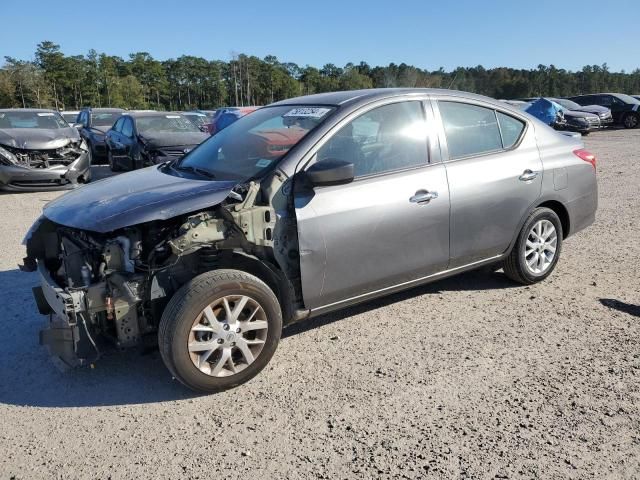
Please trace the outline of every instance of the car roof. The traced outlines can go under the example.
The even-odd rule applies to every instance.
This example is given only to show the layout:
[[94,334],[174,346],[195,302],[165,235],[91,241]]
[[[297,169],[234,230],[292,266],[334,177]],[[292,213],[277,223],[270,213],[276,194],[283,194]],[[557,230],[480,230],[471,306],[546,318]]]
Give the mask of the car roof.
[[60,113],[52,109],[32,108],[8,108],[6,109],[0,109],[0,112],[19,112],[40,113]]
[[165,111],[129,111],[124,114],[133,118],[151,117],[155,117],[169,115],[178,116],[182,116],[183,114],[179,112]]
[[117,108],[113,108],[109,107],[108,109],[107,107],[103,108],[101,107],[99,108],[86,107],[81,110],[85,111],[86,110],[97,113],[110,113],[114,112],[114,113],[127,111],[125,109]]
[[586,94],[574,95],[572,98],[582,97],[600,95],[609,95],[616,96],[620,95],[619,93],[605,92],[598,92],[594,93],[590,93]]
[[288,99],[271,104],[271,106],[298,105],[317,105],[338,106],[361,103],[363,104],[380,99],[416,95],[446,95],[473,100],[479,100],[492,103],[498,105],[505,105],[500,102],[492,98],[476,94],[456,90],[429,88],[379,88],[371,89],[331,92],[315,94]]

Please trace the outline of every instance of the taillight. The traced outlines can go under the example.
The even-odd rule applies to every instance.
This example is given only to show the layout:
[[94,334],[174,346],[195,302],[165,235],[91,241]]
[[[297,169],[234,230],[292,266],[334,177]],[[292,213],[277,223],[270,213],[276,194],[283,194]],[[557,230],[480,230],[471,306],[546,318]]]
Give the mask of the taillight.
[[589,163],[593,166],[594,170],[596,169],[596,156],[590,152],[585,149],[578,149],[573,151],[574,154],[581,159]]

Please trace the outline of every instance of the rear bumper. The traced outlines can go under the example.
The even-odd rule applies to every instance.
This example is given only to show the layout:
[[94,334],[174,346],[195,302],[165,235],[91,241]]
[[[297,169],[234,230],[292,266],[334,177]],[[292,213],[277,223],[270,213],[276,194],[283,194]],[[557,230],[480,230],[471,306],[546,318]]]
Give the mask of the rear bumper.
[[33,289],[34,296],[40,314],[50,314],[50,322],[47,328],[40,331],[40,344],[46,346],[53,357],[59,359],[65,365],[69,367],[81,366],[95,360],[99,354],[89,334],[86,319],[87,312],[85,294],[83,290],[68,292],[58,286],[52,279],[44,267],[39,264],[38,269],[41,284]]
[[29,168],[18,166],[0,165],[0,190],[9,191],[32,191],[55,190],[64,190],[77,187],[86,177],[90,168],[90,156],[88,152],[82,154],[72,163],[68,165],[41,169]]

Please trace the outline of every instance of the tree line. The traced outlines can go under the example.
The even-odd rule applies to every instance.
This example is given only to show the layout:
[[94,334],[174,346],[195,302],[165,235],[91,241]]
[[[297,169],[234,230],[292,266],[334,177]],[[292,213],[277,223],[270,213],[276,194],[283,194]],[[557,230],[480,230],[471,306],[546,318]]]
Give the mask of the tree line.
[[459,67],[449,72],[442,69],[431,71],[402,63],[371,67],[365,62],[349,63],[343,67],[327,64],[320,68],[281,61],[270,55],[262,59],[247,54],[234,54],[230,61],[212,60],[186,55],[176,59],[156,60],[147,52],[131,53],[127,59],[91,50],[85,55],[66,56],[54,42],[44,41],[37,46],[33,60],[23,60],[7,56],[0,70],[0,107],[42,107],[73,110],[84,106],[171,110],[210,109],[226,105],[263,105],[289,97],[329,91],[384,87],[424,87],[457,89],[507,99],[535,96],[561,96],[606,91],[626,93],[640,93],[640,68],[630,72],[612,72],[606,64],[585,66],[579,71],[570,71],[550,65],[540,65],[535,69]]

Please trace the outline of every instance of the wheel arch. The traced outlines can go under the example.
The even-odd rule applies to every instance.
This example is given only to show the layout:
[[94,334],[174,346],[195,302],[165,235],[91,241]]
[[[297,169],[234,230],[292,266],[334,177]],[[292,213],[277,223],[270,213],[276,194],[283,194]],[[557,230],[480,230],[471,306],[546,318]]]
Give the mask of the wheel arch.
[[295,296],[294,289],[291,283],[284,273],[271,263],[248,254],[237,252],[233,252],[233,254],[220,260],[222,261],[213,269],[230,269],[242,271],[251,274],[263,281],[274,293],[279,301],[282,312],[283,323],[286,325],[291,322],[294,317],[295,311]]
[[559,218],[562,226],[563,234],[563,239],[565,239],[569,236],[570,232],[571,224],[569,213],[567,209],[563,203],[557,200],[547,200],[535,206],[534,208],[548,208],[554,211]]
[[526,211],[514,232],[512,240],[509,246],[503,254],[504,257],[509,254],[516,243],[521,230],[529,215],[537,208],[548,208],[554,211],[559,217],[563,231],[563,240],[569,236],[571,231],[571,221],[568,209],[562,201],[562,200],[556,197],[551,197],[545,196],[537,199]]

